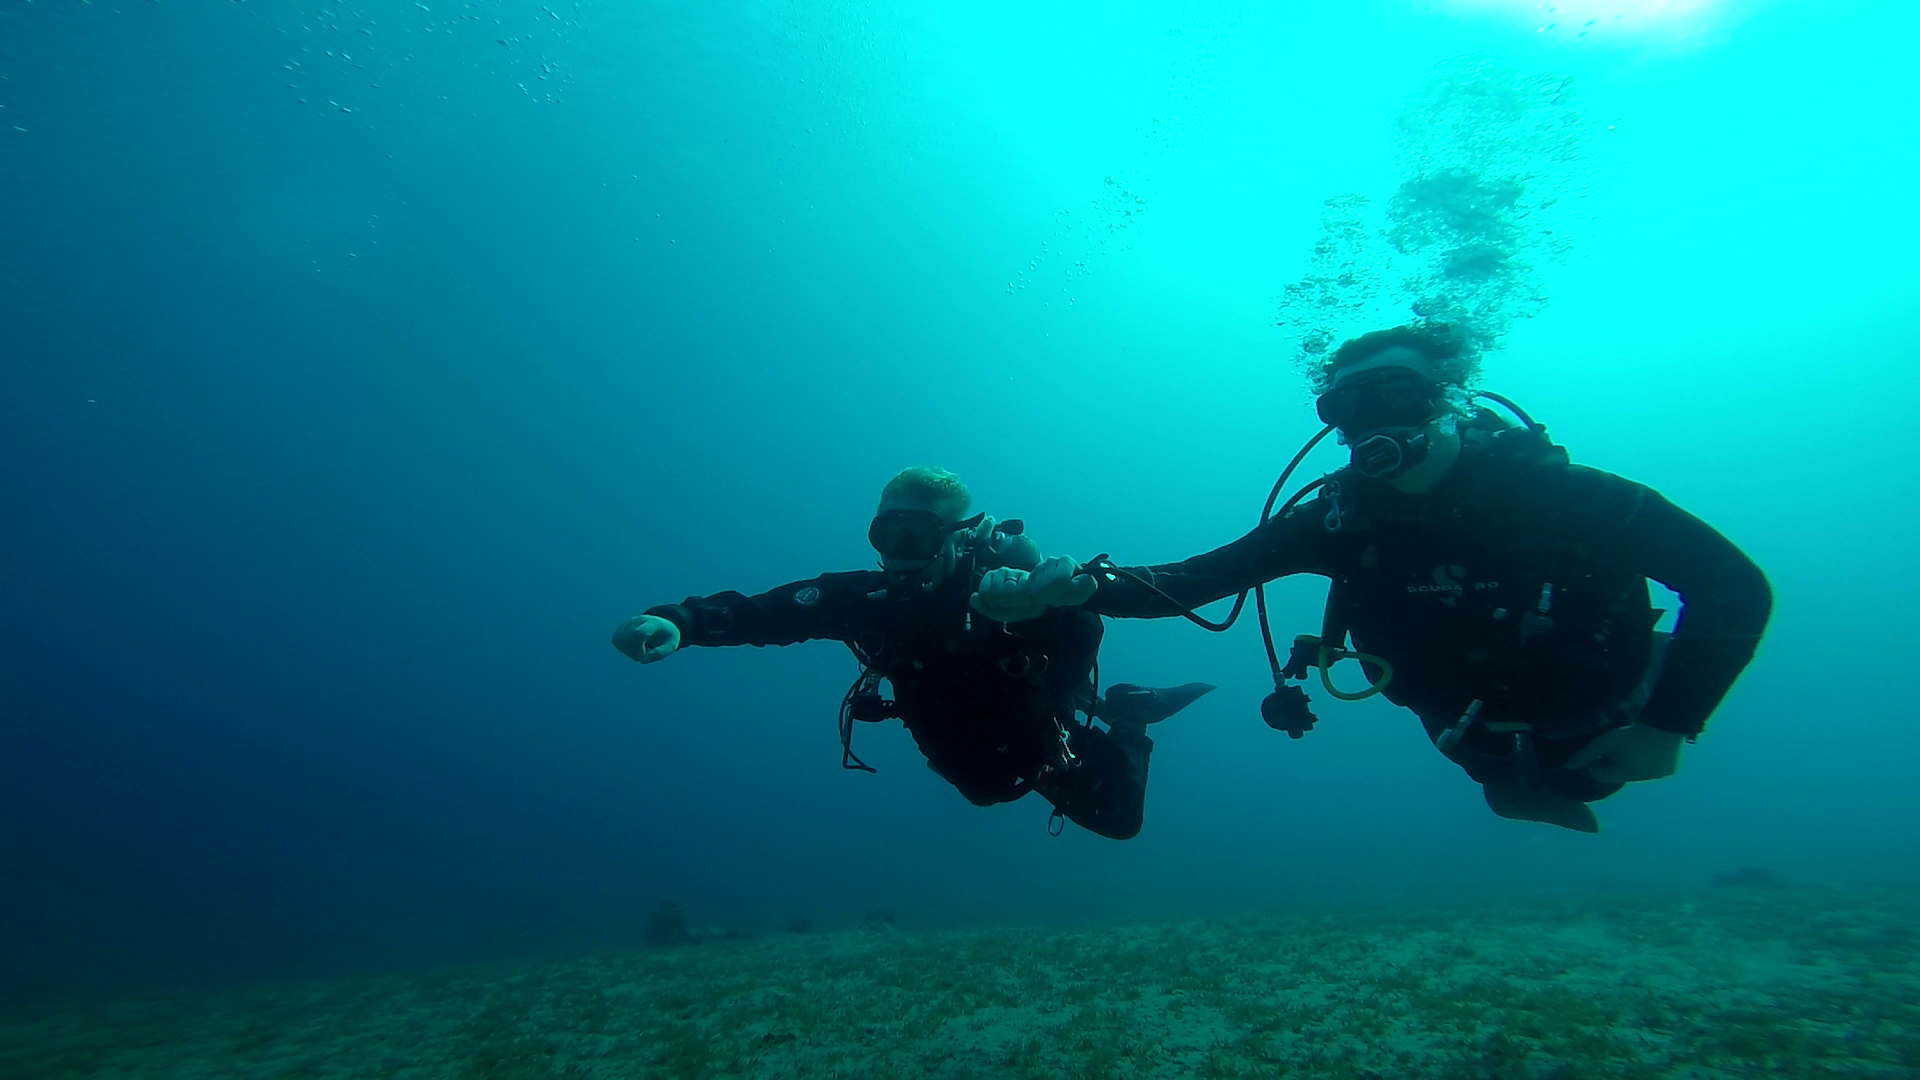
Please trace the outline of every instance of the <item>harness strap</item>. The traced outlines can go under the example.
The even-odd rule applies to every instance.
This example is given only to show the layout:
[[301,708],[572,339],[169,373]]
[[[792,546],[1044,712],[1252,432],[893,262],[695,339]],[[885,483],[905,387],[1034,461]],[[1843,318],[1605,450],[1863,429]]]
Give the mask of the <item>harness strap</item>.
[[1324,606],[1320,639],[1323,647],[1333,651],[1346,650],[1348,643],[1349,626],[1345,614],[1342,591],[1347,579],[1343,575],[1330,579]]

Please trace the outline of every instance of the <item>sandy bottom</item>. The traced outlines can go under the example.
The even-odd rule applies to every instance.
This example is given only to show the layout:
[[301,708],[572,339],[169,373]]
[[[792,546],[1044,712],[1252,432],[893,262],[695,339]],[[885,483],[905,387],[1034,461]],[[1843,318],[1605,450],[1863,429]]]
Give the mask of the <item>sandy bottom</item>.
[[1523,1078],[1920,1077],[1920,893],[1721,889],[1685,894],[1610,896],[1310,917],[1193,921],[1062,930],[820,933],[235,993],[148,998],[65,1015],[0,1022],[0,1077],[334,1078],[527,1077],[926,1077],[938,1080],[1097,1077]]

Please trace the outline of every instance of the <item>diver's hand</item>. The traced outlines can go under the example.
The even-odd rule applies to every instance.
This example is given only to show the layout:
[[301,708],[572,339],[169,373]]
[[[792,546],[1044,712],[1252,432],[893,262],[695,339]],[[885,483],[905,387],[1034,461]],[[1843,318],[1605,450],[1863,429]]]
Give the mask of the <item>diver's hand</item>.
[[1673,774],[1677,769],[1679,755],[1685,736],[1637,722],[1602,733],[1567,759],[1565,768],[1576,770],[1584,768],[1601,783],[1624,783],[1659,779]]
[[1098,581],[1091,575],[1082,573],[1076,561],[1065,555],[1043,560],[1031,573],[1011,568],[1001,568],[985,574],[970,602],[975,611],[994,621],[1008,623],[1027,621],[1039,617],[1052,607],[1077,606],[1086,602],[1097,591]]
[[1076,560],[1067,556],[1056,556],[1042,560],[1032,573],[1028,583],[1028,590],[1034,599],[1049,607],[1079,606],[1089,600],[1098,589],[1098,581],[1093,575],[1082,572]]
[[613,631],[612,642],[615,648],[632,659],[643,664],[655,663],[677,650],[680,644],[680,632],[676,624],[666,618],[650,615],[640,615],[621,624]]

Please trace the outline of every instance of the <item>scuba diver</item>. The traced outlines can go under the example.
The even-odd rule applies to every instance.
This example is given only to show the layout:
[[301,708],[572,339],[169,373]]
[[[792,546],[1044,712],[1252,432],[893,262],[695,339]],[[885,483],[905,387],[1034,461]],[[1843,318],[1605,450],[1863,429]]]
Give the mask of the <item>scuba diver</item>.
[[[1276,690],[1261,708],[1268,725],[1299,738],[1315,723],[1299,681],[1315,666],[1328,693],[1348,701],[1377,693],[1417,714],[1436,747],[1482,786],[1487,804],[1498,815],[1596,833],[1599,824],[1589,804],[1618,792],[1625,783],[1667,777],[1755,652],[1771,610],[1771,590],[1761,570],[1725,537],[1641,484],[1571,463],[1540,426],[1505,398],[1464,390],[1478,360],[1451,328],[1433,322],[1375,331],[1341,345],[1315,379],[1322,429],[1288,465],[1253,531],[1231,544],[1177,563],[1123,568],[1101,556],[1085,567],[1064,556],[1046,560],[1030,574],[1010,566],[987,574],[971,603],[985,616],[1011,623],[1060,608],[1146,618],[1182,615],[1214,631],[1230,626],[1253,590]],[[1284,664],[1272,644],[1262,583],[1299,572],[1331,580],[1321,632],[1299,637]],[[1314,445],[1334,430],[1351,450],[1350,464],[1306,486],[1268,517],[1289,476]],[[1647,578],[1678,593],[1683,607],[1672,634],[1657,631]],[[1370,684],[1358,693],[1336,689],[1328,669],[1346,657],[1359,660]],[[1227,619],[1210,623],[1193,609],[1239,593]],[[1480,398],[1502,405],[1519,423],[1473,405]]]
[[[615,628],[613,645],[643,665],[663,659],[683,645],[784,645],[824,637],[848,644],[861,668],[839,709],[842,767],[873,772],[852,751],[853,724],[899,718],[933,769],[977,806],[1013,801],[1034,790],[1055,807],[1047,827],[1056,834],[1068,819],[1109,839],[1131,839],[1142,827],[1149,758],[1154,745],[1145,728],[1176,713],[1215,687],[1197,682],[1163,690],[1118,683],[1098,695],[1096,655],[1105,630],[1098,614],[1081,609],[1038,612],[1015,627],[991,622],[968,609],[981,575],[1003,566],[1032,570],[1042,558],[1020,522],[967,513],[972,499],[957,475],[925,467],[905,469],[885,486],[867,537],[880,556],[881,570],[831,573],[750,596],[730,591],[652,608]],[[883,679],[895,697],[881,697]]]

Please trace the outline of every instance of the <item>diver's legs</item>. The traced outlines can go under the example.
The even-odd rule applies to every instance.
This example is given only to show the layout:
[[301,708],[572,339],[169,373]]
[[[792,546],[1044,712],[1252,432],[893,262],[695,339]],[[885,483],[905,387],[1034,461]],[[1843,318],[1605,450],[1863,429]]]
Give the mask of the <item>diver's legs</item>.
[[[1598,832],[1598,821],[1588,804],[1612,796],[1624,788],[1623,783],[1598,780],[1586,768],[1570,769],[1561,766],[1601,731],[1574,738],[1538,738],[1523,736],[1503,771],[1491,776],[1479,774],[1465,761],[1455,759],[1483,784],[1488,805],[1500,816],[1548,823],[1583,832]],[[1649,665],[1637,690],[1609,711],[1615,727],[1635,722],[1664,666],[1672,635],[1655,631]]]
[[[1542,822],[1577,831],[1595,833],[1599,831],[1598,819],[1587,803],[1606,797],[1621,789],[1619,785],[1602,785],[1586,774],[1541,765],[1535,755],[1536,739],[1531,733],[1493,732],[1476,725],[1443,749],[1443,754],[1465,771],[1470,778],[1482,785],[1485,802],[1495,814],[1509,819]],[[1441,734],[1453,723],[1449,718],[1424,715],[1421,720],[1438,747],[1442,744]],[[1552,748],[1555,759],[1561,756],[1558,747]]]
[[1144,800],[1153,741],[1143,734],[1125,731],[1106,731],[1075,727],[1070,733],[1070,746],[1078,761],[1074,766],[1051,774],[1037,789],[1069,820],[1102,836],[1119,840],[1129,839],[1138,834],[1144,819]]

